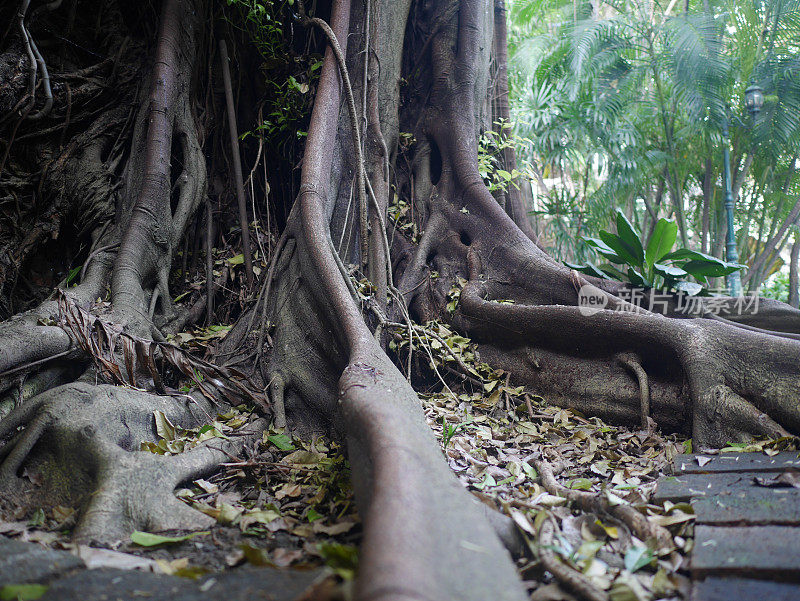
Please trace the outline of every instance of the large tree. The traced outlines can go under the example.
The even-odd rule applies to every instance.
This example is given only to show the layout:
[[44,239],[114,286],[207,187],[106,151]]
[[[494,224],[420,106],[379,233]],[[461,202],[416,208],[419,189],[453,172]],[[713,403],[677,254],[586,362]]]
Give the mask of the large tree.
[[[552,403],[625,423],[651,417],[663,428],[691,433],[696,446],[713,446],[752,435],[780,435],[800,429],[796,390],[800,379],[800,313],[781,303],[762,301],[757,312],[739,312],[733,299],[723,303],[722,313],[699,304],[691,316],[678,311],[674,297],[664,307],[628,304],[626,285],[583,277],[552,260],[535,243],[520,194],[490,193],[478,170],[478,136],[507,115],[503,4],[486,0],[382,0],[317,2],[312,15],[299,2],[292,30],[304,28],[326,47],[305,146],[298,191],[287,178],[278,195],[281,233],[262,287],[225,340],[215,367],[161,342],[203,312],[203,300],[187,310],[174,306],[170,290],[172,263],[209,189],[220,186],[209,113],[223,114],[209,94],[217,8],[199,0],[166,0],[138,5],[114,1],[37,4],[3,8],[9,23],[0,56],[3,141],[0,180],[4,220],[0,273],[5,311],[18,307],[18,286],[48,254],[84,257],[79,282],[0,325],[0,385],[13,409],[0,421],[0,491],[7,502],[36,506],[85,500],[74,536],[86,540],[115,540],[134,530],[202,527],[207,519],[173,497],[177,484],[207,472],[262,432],[266,420],[252,422],[243,436],[167,458],[137,451],[140,441],[155,439],[154,409],[185,426],[202,423],[215,402],[255,401],[297,431],[329,430],[346,441],[364,531],[358,593],[362,599],[522,599],[525,595],[500,536],[509,525],[483,508],[455,479],[424,419],[416,392],[387,353],[390,332],[441,318],[476,341],[482,359]],[[167,388],[155,362],[185,374],[199,369],[206,377],[194,399]],[[415,228],[399,231],[386,212],[394,195],[411,203]],[[603,297],[606,309],[589,314],[577,305],[586,292]],[[257,69],[242,46],[240,69]],[[96,303],[110,287],[110,303]],[[510,171],[513,153],[502,156]]]

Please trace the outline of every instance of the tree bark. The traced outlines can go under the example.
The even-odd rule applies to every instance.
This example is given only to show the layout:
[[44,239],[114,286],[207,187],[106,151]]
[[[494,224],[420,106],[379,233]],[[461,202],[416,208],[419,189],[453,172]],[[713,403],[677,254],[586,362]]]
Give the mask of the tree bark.
[[[665,429],[692,435],[696,448],[800,431],[796,392],[800,379],[800,311],[766,299],[757,311],[737,312],[737,299],[703,299],[693,313],[679,313],[677,296],[636,307],[626,300],[628,285],[582,277],[553,260],[519,227],[520,211],[509,216],[486,188],[477,167],[478,137],[485,125],[491,49],[500,24],[489,0],[426,2],[371,0],[370,6],[335,0],[328,25],[317,16],[300,15],[301,23],[325,32],[326,50],[308,130],[297,198],[287,199],[287,217],[258,300],[242,314],[225,340],[220,357],[246,357],[257,389],[268,389],[275,419],[299,433],[329,432],[346,442],[356,497],[364,527],[357,599],[432,600],[526,599],[512,561],[480,503],[457,482],[427,424],[416,392],[383,349],[384,333],[395,324],[441,320],[472,339],[483,359],[553,404],[635,425],[652,418]],[[171,261],[196,205],[205,197],[207,131],[197,125],[192,74],[206,35],[204,6],[189,0],[164,0],[151,73],[145,80],[125,152],[110,152],[117,161],[127,160],[112,216],[92,236],[96,258],[88,263],[86,286],[63,291],[60,304],[51,301],[0,326],[0,373],[22,369],[32,375],[52,358],[97,365],[75,384],[72,372],[49,372],[45,391],[32,396],[0,421],[0,494],[24,497],[19,470],[71,460],[45,488],[61,500],[89,496],[78,536],[108,540],[145,524],[182,529],[198,516],[186,509],[174,511],[173,487],[210,470],[245,442],[157,461],[134,451],[138,440],[153,440],[152,411],[157,409],[185,423],[204,420],[196,404],[158,394],[158,374],[140,377],[155,347],[166,357],[178,351],[152,340],[170,331],[173,310],[168,287]],[[350,195],[364,171],[375,198],[369,210],[368,253],[363,253],[358,236],[346,240],[363,209]],[[249,391],[251,402],[264,400],[222,366],[204,364],[218,401],[226,403],[231,389]],[[395,194],[413,208],[413,224],[390,223],[386,209]],[[110,325],[101,325],[89,309],[111,281]],[[99,375],[116,368],[121,382],[148,385],[150,393],[123,386],[93,385]],[[587,313],[580,300],[588,292],[603,297],[605,309]],[[413,137],[406,168],[397,158],[401,131]],[[266,420],[255,420],[246,440],[260,438]],[[344,99],[361,90],[361,116]],[[355,148],[364,132],[365,165]],[[13,394],[14,383],[5,378],[1,390]],[[642,403],[642,382],[647,382],[649,403]],[[57,482],[80,483],[64,492]],[[153,492],[144,485],[156,480],[162,484]],[[61,116],[59,89],[53,109]]]
[[[508,61],[507,42],[507,15],[504,0],[494,0],[494,50],[497,69],[494,96],[494,106],[495,120],[508,127],[499,126],[499,133],[501,141],[506,142],[511,138],[509,129],[511,122],[507,68]],[[529,184],[524,181],[519,182],[509,182],[507,189],[508,203],[506,210],[510,217],[525,234],[535,242],[537,239],[528,214],[531,209],[525,202],[521,187]],[[502,152],[502,164],[505,171],[512,172],[517,166],[515,149],[511,145],[504,148]]]

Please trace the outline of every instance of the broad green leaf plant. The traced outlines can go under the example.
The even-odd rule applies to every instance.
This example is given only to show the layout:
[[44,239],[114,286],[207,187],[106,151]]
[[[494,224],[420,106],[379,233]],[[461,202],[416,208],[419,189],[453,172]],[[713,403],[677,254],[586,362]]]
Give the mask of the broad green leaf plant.
[[582,265],[566,263],[572,269],[600,278],[618,280],[642,287],[684,292],[689,295],[707,294],[708,278],[727,276],[742,267],[738,264],[730,263],[700,252],[683,248],[673,250],[678,234],[678,227],[674,219],[659,218],[649,240],[645,245],[642,236],[619,208],[615,218],[617,234],[600,229],[599,238],[583,237],[586,244],[608,261],[599,265],[588,263]]

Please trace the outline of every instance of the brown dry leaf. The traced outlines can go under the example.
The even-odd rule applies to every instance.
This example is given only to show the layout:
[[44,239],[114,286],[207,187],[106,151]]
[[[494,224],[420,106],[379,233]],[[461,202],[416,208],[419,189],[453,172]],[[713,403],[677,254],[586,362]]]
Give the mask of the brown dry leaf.
[[776,488],[787,487],[800,488],[800,470],[794,469],[790,469],[784,471],[778,475],[771,478],[761,477],[754,477],[753,479],[755,484],[762,487],[771,487]]
[[661,526],[669,526],[693,520],[696,517],[692,514],[686,513],[676,508],[670,515],[660,516],[652,516],[648,518],[651,522]]
[[280,518],[280,513],[273,509],[262,509],[248,512],[241,516],[239,523],[240,529],[245,532],[251,525],[258,524],[267,525],[274,522]]
[[308,466],[309,465],[317,465],[325,456],[319,453],[303,450],[298,450],[288,455],[283,458],[283,463],[294,465]]
[[276,499],[282,499],[286,497],[299,497],[302,493],[302,489],[301,485],[294,483],[287,483],[280,488],[275,494]]
[[272,560],[275,565],[279,567],[286,567],[304,558],[305,554],[303,550],[299,549],[294,549],[292,550],[284,548],[276,548],[272,554]]
[[[222,395],[226,400],[237,399],[254,402],[269,412],[269,403],[264,393],[258,392],[246,376],[237,370],[218,366],[193,356],[183,349],[174,345],[141,339],[121,331],[117,326],[108,323],[78,306],[63,289],[58,291],[58,300],[61,322],[78,346],[94,360],[101,374],[112,383],[133,386],[146,386],[147,382],[137,380],[137,373],[152,382],[152,388],[159,393],[166,392],[155,359],[155,351],[160,350],[163,358],[187,378],[193,380],[202,393],[212,402],[216,402],[216,395]],[[115,351],[118,347],[122,349],[124,372],[117,363]]]
[[343,521],[330,526],[326,526],[317,521],[312,524],[312,531],[315,533],[322,533],[330,536],[334,536],[348,532],[357,525],[355,521]]
[[75,515],[76,509],[59,505],[52,509],[52,514],[53,518],[57,523],[61,524]]

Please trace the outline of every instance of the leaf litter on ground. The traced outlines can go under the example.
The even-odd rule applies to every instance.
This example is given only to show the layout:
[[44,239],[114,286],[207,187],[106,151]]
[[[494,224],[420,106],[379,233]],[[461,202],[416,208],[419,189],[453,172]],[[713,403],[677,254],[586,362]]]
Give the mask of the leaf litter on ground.
[[[537,531],[547,516],[559,525],[553,548],[563,563],[582,574],[613,601],[654,601],[658,599],[683,599],[688,597],[688,556],[692,547],[694,513],[690,504],[652,501],[657,479],[666,473],[674,456],[691,451],[691,441],[676,436],[612,425],[598,418],[586,418],[578,412],[550,405],[534,392],[512,384],[513,376],[481,362],[477,346],[445,324],[430,321],[425,327],[432,333],[429,337],[419,335],[410,340],[406,329],[395,328],[391,347],[404,362],[410,347],[438,374],[462,372],[440,384],[439,391],[419,395],[427,420],[442,446],[446,460],[463,485],[485,504],[511,517],[530,545],[532,555],[518,564],[533,599],[572,599],[543,569],[537,559]],[[603,496],[611,506],[625,504],[640,512],[651,524],[668,528],[673,540],[670,548],[662,548],[653,540],[639,540],[624,523],[608,515],[589,514],[574,507],[564,497],[545,490],[534,467],[535,460],[545,460],[552,468],[559,483],[566,488]],[[730,444],[720,451],[759,451],[771,455],[794,446],[795,441],[781,440]],[[451,312],[456,309],[460,291],[457,285],[451,292]]]
[[[441,322],[431,322],[414,332],[411,345],[406,330],[395,330],[390,346],[401,357],[409,348],[448,376],[447,384],[420,396],[421,406],[451,468],[463,485],[483,502],[511,517],[530,545],[530,556],[519,561],[520,572],[535,600],[570,598],[537,560],[539,526],[549,517],[559,528],[550,547],[565,565],[579,572],[614,601],[644,601],[686,598],[688,554],[692,548],[693,512],[687,503],[651,502],[655,484],[675,455],[691,451],[691,441],[643,430],[630,430],[551,405],[525,387],[511,385],[513,376],[482,363],[476,345]],[[74,551],[101,565],[115,564],[192,578],[245,563],[262,566],[303,568],[325,564],[341,580],[350,580],[356,574],[361,527],[353,499],[347,460],[339,443],[320,437],[306,440],[274,426],[265,431],[260,442],[224,464],[215,474],[187,483],[175,493],[180,499],[218,521],[206,537],[184,532],[136,533],[112,555],[93,556],[90,548],[69,543],[68,537],[77,517],[74,508],[56,506],[0,524],[0,533]],[[669,528],[674,541],[670,549],[660,549],[651,541],[638,540],[624,524],[610,516],[581,512],[563,497],[545,490],[533,463],[546,459],[564,488],[603,496],[612,505],[629,504],[655,524]],[[164,455],[179,454],[213,438],[230,436],[257,417],[252,406],[242,404],[217,414],[209,425],[186,429],[154,411],[158,442],[142,441],[141,450]],[[731,443],[719,452],[757,451],[772,455],[792,445],[792,440]],[[227,329],[219,328],[197,338],[222,337]],[[460,290],[457,285],[451,293],[453,308],[457,307]],[[198,384],[203,374],[193,372],[189,384]],[[150,540],[151,547],[134,543]]]
[[[25,520],[0,523],[0,532],[20,539],[68,550],[82,557],[91,568],[112,567],[150,571],[192,578],[245,564],[305,570],[326,565],[333,579],[345,586],[355,573],[361,526],[353,499],[348,463],[339,444],[322,437],[303,439],[282,428],[269,427],[260,441],[237,457],[232,457],[216,473],[183,485],[175,493],[179,499],[216,520],[218,525],[205,532],[135,532],[113,550],[92,548],[70,542],[69,537],[76,518],[75,509],[62,506],[37,510]],[[165,455],[179,454],[215,437],[235,436],[237,431],[258,417],[253,408],[243,404],[215,415],[211,425],[187,429],[170,422],[163,413],[156,411],[153,416],[158,442],[141,442],[141,451]]]

